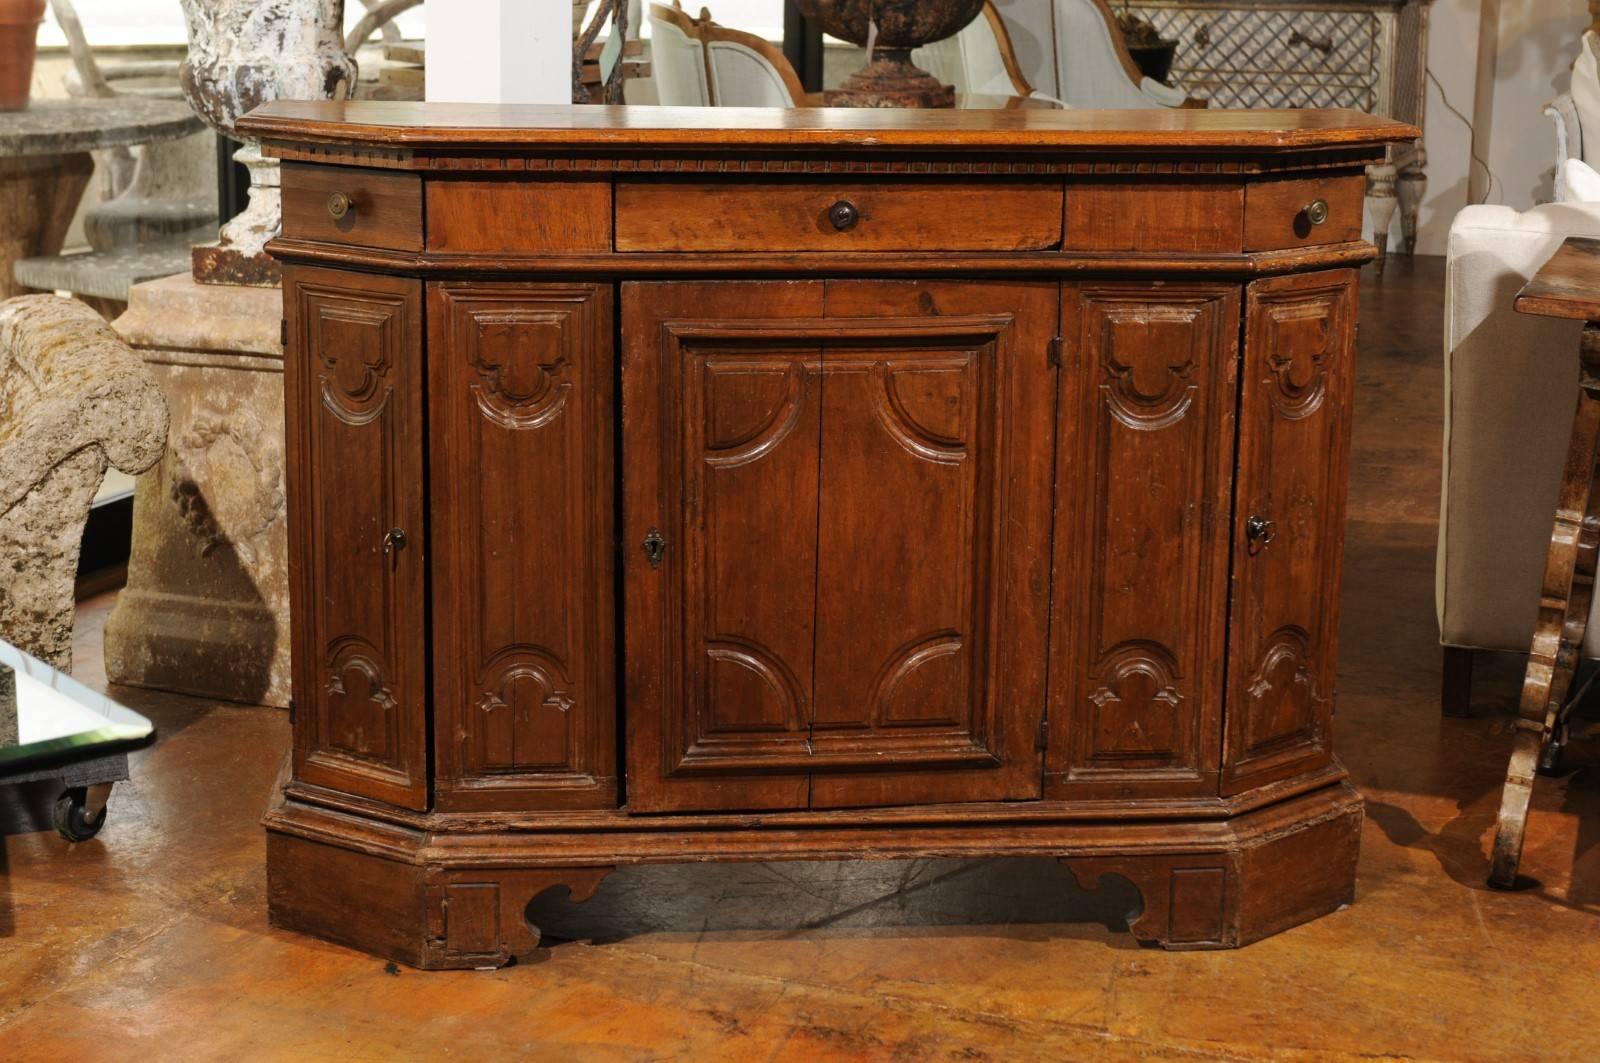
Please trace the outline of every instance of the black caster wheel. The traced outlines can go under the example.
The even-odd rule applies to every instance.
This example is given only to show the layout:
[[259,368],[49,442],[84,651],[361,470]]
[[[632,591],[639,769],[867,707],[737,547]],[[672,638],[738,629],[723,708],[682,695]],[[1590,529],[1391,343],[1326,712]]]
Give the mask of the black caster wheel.
[[98,834],[106,821],[107,807],[102,807],[92,819],[86,812],[86,787],[72,787],[63,791],[56,801],[53,810],[53,822],[59,834],[70,843],[90,840]]

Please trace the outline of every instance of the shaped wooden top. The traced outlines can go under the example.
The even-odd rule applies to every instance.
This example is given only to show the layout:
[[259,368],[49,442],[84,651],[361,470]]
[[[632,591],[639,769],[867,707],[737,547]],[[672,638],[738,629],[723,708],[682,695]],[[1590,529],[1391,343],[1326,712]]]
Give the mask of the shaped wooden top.
[[1566,239],[1554,256],[1544,264],[1516,297],[1515,309],[1520,312],[1542,316],[1595,321],[1600,320],[1600,239],[1571,237]]
[[1008,152],[1069,152],[1074,150],[1264,152],[1381,145],[1418,139],[1417,127],[1347,109],[1229,110],[1189,109],[1101,110],[1002,109],[910,110],[811,108],[783,109],[497,105],[367,101],[278,101],[259,107],[237,124],[240,133],[266,141],[385,149],[538,151],[699,150],[733,147],[749,150],[898,151],[1002,150]]

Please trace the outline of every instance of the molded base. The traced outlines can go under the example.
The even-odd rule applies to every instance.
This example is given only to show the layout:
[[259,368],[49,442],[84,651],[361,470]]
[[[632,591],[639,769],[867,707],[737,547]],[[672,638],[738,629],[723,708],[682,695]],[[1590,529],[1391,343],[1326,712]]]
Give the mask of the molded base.
[[976,822],[970,825],[830,826],[828,814],[818,814],[814,829],[752,826],[760,817],[728,815],[725,827],[537,833],[502,830],[428,832],[290,800],[267,815],[270,917],[273,923],[426,969],[495,967],[538,946],[539,930],[526,921],[525,910],[535,895],[565,885],[579,902],[591,897],[612,867],[624,864],[743,860],[1021,856],[1057,856],[1089,887],[1109,873],[1127,877],[1142,893],[1142,910],[1129,918],[1130,930],[1138,939],[1176,949],[1215,949],[1241,946],[1349,905],[1353,896],[1363,805],[1355,789],[1342,782],[1222,821]]

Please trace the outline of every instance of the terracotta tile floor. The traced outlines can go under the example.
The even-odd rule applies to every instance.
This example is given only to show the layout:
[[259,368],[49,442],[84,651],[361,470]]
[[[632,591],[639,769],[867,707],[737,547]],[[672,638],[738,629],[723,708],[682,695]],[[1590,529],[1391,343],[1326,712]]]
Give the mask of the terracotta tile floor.
[[[537,905],[550,947],[517,966],[493,973],[420,974],[266,926],[260,816],[289,731],[283,713],[135,691],[122,694],[157,720],[163,737],[116,792],[103,836],[75,847],[29,825],[13,791],[0,871],[0,1060],[407,1058],[1065,1060],[1157,1058],[1597,1059],[1600,1047],[1600,775],[1592,748],[1577,747],[1570,776],[1539,782],[1523,870],[1539,884],[1511,895],[1485,889],[1486,856],[1519,676],[1515,657],[1480,665],[1475,720],[1440,719],[1432,576],[1440,417],[1441,262],[1422,259],[1366,290],[1346,582],[1338,745],[1368,801],[1358,897],[1353,908],[1234,953],[1171,954],[1141,949],[1116,929],[1133,896],[1129,891],[1082,892],[1054,863],[1023,861],[752,865],[619,871],[587,906],[544,899]],[[78,643],[79,675],[103,683],[98,635],[111,597],[85,604]]]

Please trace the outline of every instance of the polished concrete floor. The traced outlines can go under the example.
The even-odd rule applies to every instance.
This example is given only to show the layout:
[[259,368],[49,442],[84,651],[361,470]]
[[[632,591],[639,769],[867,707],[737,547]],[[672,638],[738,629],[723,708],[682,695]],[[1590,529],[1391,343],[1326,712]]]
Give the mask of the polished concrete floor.
[[[1486,858],[1519,676],[1513,656],[1480,666],[1475,719],[1441,720],[1432,574],[1440,418],[1441,262],[1422,259],[1365,288],[1336,743],[1368,801],[1357,902],[1349,909],[1234,953],[1171,954],[1139,948],[1117,928],[1134,895],[1116,888],[1084,892],[1054,863],[1023,861],[756,865],[620,871],[583,907],[559,899],[538,904],[549,948],[501,972],[422,974],[266,926],[261,814],[289,732],[283,713],[131,691],[124,696],[158,721],[162,738],[117,791],[101,838],[74,846],[19,821],[28,810],[11,807],[0,872],[0,1060],[209,1059],[880,1059],[913,1060],[1327,1059],[1574,1060],[1600,1058],[1600,763],[1591,744],[1579,743],[1566,778],[1539,781],[1524,864],[1529,888],[1509,894],[1485,889]],[[80,676],[103,683],[98,634],[111,598],[85,603],[78,642]]]

